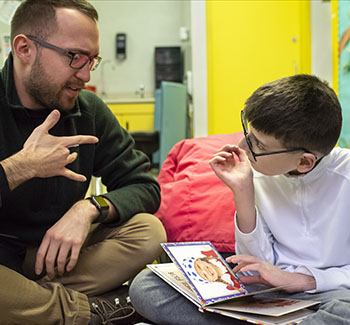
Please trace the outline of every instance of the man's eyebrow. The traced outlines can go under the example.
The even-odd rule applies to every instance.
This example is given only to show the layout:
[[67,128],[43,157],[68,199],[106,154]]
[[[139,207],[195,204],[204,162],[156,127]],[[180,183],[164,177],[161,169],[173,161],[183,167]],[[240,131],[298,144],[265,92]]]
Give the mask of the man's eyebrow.
[[100,54],[98,53],[94,55],[92,55],[87,51],[82,49],[74,48],[71,48],[67,49],[67,50],[73,53],[81,54],[86,55],[90,57],[96,57]]

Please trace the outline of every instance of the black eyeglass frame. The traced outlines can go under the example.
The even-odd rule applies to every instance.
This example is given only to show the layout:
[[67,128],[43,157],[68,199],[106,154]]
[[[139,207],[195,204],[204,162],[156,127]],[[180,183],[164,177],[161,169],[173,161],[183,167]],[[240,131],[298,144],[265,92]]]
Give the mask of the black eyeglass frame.
[[[94,57],[90,57],[82,53],[76,53],[47,42],[39,39],[34,36],[29,35],[25,35],[27,38],[35,42],[44,47],[66,55],[70,57],[71,59],[69,66],[73,69],[78,69],[76,70],[82,69],[89,61],[89,67],[92,61],[94,63],[90,69],[90,71],[94,71],[99,65],[102,60],[103,59],[99,56]],[[72,63],[76,55],[83,55],[87,57],[89,59],[85,62],[81,66],[77,67],[72,66]]]
[[[259,153],[255,153],[253,149],[252,142],[250,141],[249,134],[248,134],[246,126],[244,122],[244,110],[241,110],[241,121],[244,134],[246,142],[251,153],[255,161],[257,161],[256,157],[263,156],[278,154],[292,152],[299,151],[303,151],[307,153],[311,153],[312,154],[309,150],[306,149],[301,147],[299,148],[295,148],[282,150],[269,152]],[[315,155],[316,159],[318,158]]]

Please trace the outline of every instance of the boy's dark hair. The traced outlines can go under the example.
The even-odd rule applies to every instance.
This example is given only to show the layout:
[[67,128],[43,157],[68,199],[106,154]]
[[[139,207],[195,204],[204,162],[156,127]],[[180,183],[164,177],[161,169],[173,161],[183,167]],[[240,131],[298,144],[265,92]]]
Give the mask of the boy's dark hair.
[[70,8],[78,10],[96,22],[98,21],[98,14],[95,8],[86,0],[24,0],[17,9],[11,21],[11,45],[14,38],[19,34],[25,34],[34,36],[43,40],[46,40],[51,35],[57,31],[56,8]]
[[246,101],[244,111],[246,119],[255,129],[268,135],[272,135],[282,143],[287,149],[294,148],[305,148],[311,152],[320,153],[324,155],[328,154],[336,144],[340,134],[342,123],[342,118],[341,107],[336,94],[328,85],[329,84],[312,75],[300,74],[280,79],[266,84],[256,90]]

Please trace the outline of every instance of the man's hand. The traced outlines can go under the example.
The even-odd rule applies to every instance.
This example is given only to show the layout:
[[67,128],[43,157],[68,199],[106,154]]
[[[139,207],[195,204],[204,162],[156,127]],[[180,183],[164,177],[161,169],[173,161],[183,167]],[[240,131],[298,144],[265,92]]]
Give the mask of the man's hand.
[[56,125],[60,118],[60,111],[54,110],[48,116],[44,122],[39,127],[35,128],[24,144],[23,149],[16,154],[8,158],[1,162],[6,174],[10,188],[13,189],[25,181],[34,177],[47,178],[55,176],[63,176],[73,180],[83,182],[87,180],[84,175],[78,174],[65,167],[76,160],[77,152],[70,153],[69,148],[83,144],[93,144],[99,141],[95,136],[85,136],[81,135],[61,137],[53,136],[49,134],[49,130]]
[[[65,270],[68,272],[74,268],[78,260],[80,250],[88,234],[91,224],[98,214],[99,213],[95,207],[87,200],[82,200],[73,205],[60,220],[47,231],[38,250],[36,258],[35,271],[37,275],[41,274],[45,263],[47,276],[48,275],[51,280],[55,275],[55,262],[57,262],[57,270],[59,275],[63,274]],[[68,256],[70,260],[66,266]]]
[[233,270],[234,273],[240,272],[255,271],[259,273],[256,275],[244,275],[240,276],[240,280],[245,284],[259,283],[275,287],[282,287],[286,291],[291,293],[296,292],[301,292],[315,289],[316,287],[315,277],[299,273],[292,273],[284,271],[269,263],[261,260],[253,256],[245,255],[232,255],[225,260],[229,263],[239,263]]

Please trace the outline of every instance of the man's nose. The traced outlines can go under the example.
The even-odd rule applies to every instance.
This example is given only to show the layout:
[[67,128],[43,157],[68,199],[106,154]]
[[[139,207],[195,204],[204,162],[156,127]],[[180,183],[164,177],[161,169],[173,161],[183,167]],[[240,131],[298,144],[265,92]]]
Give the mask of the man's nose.
[[77,69],[76,76],[77,78],[84,81],[86,83],[90,81],[91,77],[91,72],[88,62],[84,67],[78,70]]

